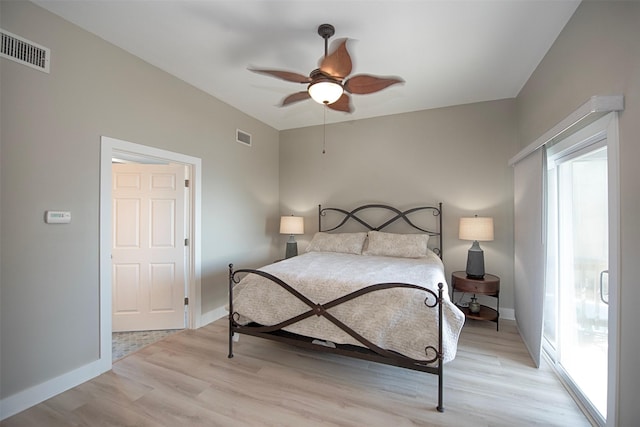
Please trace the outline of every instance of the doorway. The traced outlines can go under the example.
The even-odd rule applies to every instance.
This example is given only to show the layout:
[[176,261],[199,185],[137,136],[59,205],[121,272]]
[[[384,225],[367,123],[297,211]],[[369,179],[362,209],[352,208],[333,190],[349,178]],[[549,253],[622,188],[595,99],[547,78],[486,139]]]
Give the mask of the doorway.
[[193,329],[200,326],[200,237],[200,203],[201,160],[193,157],[102,136],[101,147],[100,240],[100,359],[105,369],[110,369],[112,362],[112,352],[111,340],[113,328],[113,284],[114,276],[112,266],[113,245],[112,212],[113,178],[112,161],[114,157],[125,159],[131,163],[146,163],[182,165],[183,170],[188,170],[186,178],[189,182],[189,192],[184,201],[188,208],[185,222],[186,226],[185,234],[187,246],[185,251],[184,280],[188,302],[185,313],[181,313],[181,324]]

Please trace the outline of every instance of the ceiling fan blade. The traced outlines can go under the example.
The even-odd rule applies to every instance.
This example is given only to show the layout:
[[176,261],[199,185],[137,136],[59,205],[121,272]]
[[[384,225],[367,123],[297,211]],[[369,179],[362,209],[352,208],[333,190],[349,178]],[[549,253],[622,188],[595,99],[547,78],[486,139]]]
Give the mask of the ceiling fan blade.
[[261,69],[255,69],[249,68],[249,70],[256,73],[268,75],[287,81],[299,83],[308,83],[312,80],[310,77],[306,76],[293,72],[279,70]]
[[310,98],[308,91],[302,91],[290,95],[285,98],[282,102],[281,106],[285,106],[293,103],[305,100]]
[[355,94],[368,94],[376,92],[386,88],[394,84],[405,83],[403,79],[392,77],[377,77],[375,76],[362,74],[354,76],[344,82],[343,86],[346,91]]
[[351,102],[350,101],[350,97],[345,93],[343,93],[341,97],[335,102],[331,104],[327,104],[327,107],[334,110],[339,111],[350,113],[352,112]]
[[345,38],[338,41],[339,43],[338,47],[330,54],[329,54],[322,59],[319,67],[322,72],[336,78],[343,79],[352,72],[352,60],[346,46],[348,39]]

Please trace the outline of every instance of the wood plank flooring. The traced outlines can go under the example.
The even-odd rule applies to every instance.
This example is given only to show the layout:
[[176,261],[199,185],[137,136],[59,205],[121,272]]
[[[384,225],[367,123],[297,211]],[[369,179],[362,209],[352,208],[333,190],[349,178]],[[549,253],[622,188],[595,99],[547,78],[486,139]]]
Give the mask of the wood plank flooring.
[[547,366],[535,369],[512,321],[500,320],[501,331],[495,331],[495,324],[468,320],[461,337],[456,359],[445,366],[444,413],[436,412],[437,378],[432,375],[326,354],[320,354],[244,335],[234,347],[235,358],[228,360],[226,319],[222,319],[198,330],[186,330],[172,335],[116,362],[111,371],[3,421],[0,426],[255,426],[475,426],[589,426],[586,419]]

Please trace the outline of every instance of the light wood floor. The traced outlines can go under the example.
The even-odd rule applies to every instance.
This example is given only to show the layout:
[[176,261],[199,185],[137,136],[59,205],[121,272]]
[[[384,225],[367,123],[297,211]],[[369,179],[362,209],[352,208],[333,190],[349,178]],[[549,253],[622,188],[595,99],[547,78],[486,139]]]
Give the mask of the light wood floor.
[[456,359],[445,366],[445,414],[435,411],[437,393],[435,376],[333,355],[315,353],[243,335],[235,346],[235,358],[227,359],[226,320],[222,319],[198,330],[179,332],[115,363],[111,371],[3,421],[2,426],[283,426],[453,426],[589,426],[588,422],[548,368],[535,369],[512,321],[501,321],[501,332],[496,332],[494,323],[467,321],[462,334]]

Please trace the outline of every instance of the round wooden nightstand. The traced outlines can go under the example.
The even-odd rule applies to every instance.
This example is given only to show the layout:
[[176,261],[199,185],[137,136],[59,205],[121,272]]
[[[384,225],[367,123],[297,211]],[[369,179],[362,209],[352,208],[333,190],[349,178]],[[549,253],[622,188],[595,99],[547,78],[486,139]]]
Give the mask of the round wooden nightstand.
[[457,271],[452,273],[452,300],[454,292],[460,292],[471,293],[477,295],[485,295],[495,297],[497,301],[495,309],[481,304],[479,313],[471,313],[468,307],[459,307],[464,313],[467,318],[479,320],[492,321],[496,323],[496,330],[499,330],[499,301],[500,281],[500,277],[490,274],[485,274],[484,279],[476,279],[468,278],[465,271]]

